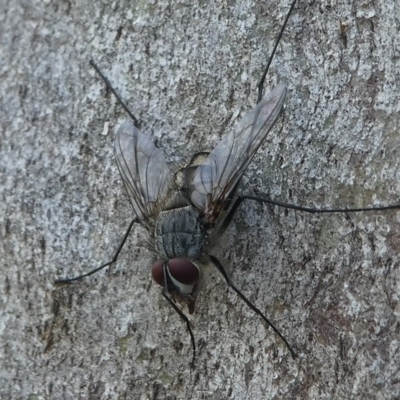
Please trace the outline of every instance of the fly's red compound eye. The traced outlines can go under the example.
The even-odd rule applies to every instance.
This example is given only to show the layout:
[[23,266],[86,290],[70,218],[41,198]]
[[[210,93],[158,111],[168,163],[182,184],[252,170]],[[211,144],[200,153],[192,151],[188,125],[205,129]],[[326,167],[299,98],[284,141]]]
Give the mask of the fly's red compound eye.
[[[185,259],[176,258],[170,260],[165,264],[161,261],[156,262],[152,267],[152,276],[156,283],[163,287],[172,286],[181,293],[186,293],[190,294],[193,293],[194,287],[200,278],[200,270],[195,264],[190,261]],[[165,277],[167,280],[167,285],[165,282]]]
[[184,285],[188,285],[195,284],[199,280],[200,274],[199,268],[191,262],[185,259],[176,258],[169,260],[167,267],[171,277],[172,278],[179,283]]
[[151,270],[154,281],[161,286],[164,287],[165,285],[164,279],[163,262],[159,261],[158,261],[152,266]]

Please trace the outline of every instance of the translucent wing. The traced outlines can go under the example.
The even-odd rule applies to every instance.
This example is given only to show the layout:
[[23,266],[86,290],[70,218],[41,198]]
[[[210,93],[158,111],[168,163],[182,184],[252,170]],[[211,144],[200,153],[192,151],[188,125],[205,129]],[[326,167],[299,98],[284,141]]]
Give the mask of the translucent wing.
[[160,205],[167,193],[171,179],[171,175],[164,156],[161,150],[156,147],[149,137],[141,133],[135,126],[128,122],[124,122],[118,130],[114,147],[118,168],[126,188],[135,212],[138,218],[145,224],[147,219],[155,216],[160,210]]
[[190,196],[192,202],[206,217],[210,224],[216,220],[223,207],[224,203],[232,190],[239,181],[255,153],[262,143],[278,117],[283,106],[287,90],[285,85],[281,84],[276,87],[260,101],[255,108],[248,112],[238,124],[233,132],[224,137],[220,143],[213,149],[204,163],[199,166],[194,177],[192,189]]

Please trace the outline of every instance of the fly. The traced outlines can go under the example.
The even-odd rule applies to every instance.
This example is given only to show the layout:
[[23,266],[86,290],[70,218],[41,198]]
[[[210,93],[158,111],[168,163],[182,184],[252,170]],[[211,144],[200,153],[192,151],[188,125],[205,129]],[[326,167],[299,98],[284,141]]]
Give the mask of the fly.
[[171,171],[162,151],[156,147],[150,138],[138,129],[138,120],[128,109],[95,63],[90,62],[133,120],[123,123],[117,133],[114,146],[117,165],[135,214],[118,248],[110,261],[87,273],[73,278],[59,279],[55,283],[68,283],[90,275],[110,265],[116,261],[134,223],[140,223],[147,229],[149,236],[149,248],[153,251],[155,262],[151,269],[153,280],[162,287],[162,295],[186,323],[191,338],[194,361],[196,346],[189,320],[177,304],[186,305],[190,314],[194,313],[196,300],[201,290],[203,282],[202,264],[214,264],[221,273],[227,283],[249,307],[265,321],[283,341],[293,357],[297,357],[295,351],[271,321],[236,288],[218,258],[212,254],[212,242],[228,227],[241,203],[246,199],[311,213],[329,213],[371,211],[400,208],[400,205],[350,209],[315,209],[274,201],[268,198],[236,194],[236,190],[247,167],[282,111],[287,91],[285,84],[279,84],[263,98],[263,87],[266,75],[296,0],[293,0],[259,84],[257,105],[245,115],[232,132],[225,135],[217,146],[209,153],[197,153],[183,165]]

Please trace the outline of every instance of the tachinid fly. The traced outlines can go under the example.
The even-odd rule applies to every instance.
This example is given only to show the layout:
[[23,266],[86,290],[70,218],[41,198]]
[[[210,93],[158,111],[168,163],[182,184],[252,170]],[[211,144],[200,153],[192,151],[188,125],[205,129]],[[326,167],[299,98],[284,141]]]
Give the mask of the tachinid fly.
[[149,234],[149,247],[154,253],[155,262],[151,269],[153,278],[162,288],[162,294],[185,322],[191,337],[194,360],[196,347],[189,320],[176,303],[187,305],[190,314],[194,312],[196,299],[201,289],[203,280],[202,264],[214,264],[221,273],[228,284],[250,308],[262,318],[278,334],[294,357],[297,355],[282,335],[259,309],[250,302],[233,284],[219,260],[211,252],[216,237],[226,229],[242,201],[247,199],[312,213],[357,212],[400,208],[400,205],[351,209],[314,209],[274,201],[267,198],[242,195],[236,195],[236,189],[245,170],[282,111],[287,91],[285,84],[278,85],[262,99],[264,81],[271,62],[289,17],[296,3],[294,0],[286,17],[259,85],[257,105],[245,115],[237,125],[233,132],[226,134],[218,145],[209,153],[197,153],[189,161],[171,170],[161,150],[156,147],[152,140],[138,129],[138,121],[121,100],[107,79],[92,61],[91,64],[102,78],[132,119],[133,123],[125,122],[118,130],[115,142],[115,155],[119,171],[122,178],[135,214],[112,260],[86,274],[73,278],[56,280],[56,283],[68,283],[90,275],[115,262],[133,225],[138,222],[145,226]]
[[215,237],[226,221],[228,204],[237,185],[251,159],[263,141],[279,115],[286,95],[285,85],[279,85],[241,120],[234,131],[223,138],[202,163],[197,165],[199,156],[195,155],[187,164],[173,175],[161,150],[156,147],[152,141],[132,124],[127,122],[119,128],[115,143],[115,153],[118,167],[136,215],[140,222],[148,229],[151,245],[159,261],[152,266],[152,274],[156,282],[164,287],[165,291],[178,300],[188,305],[190,314],[194,311],[195,301],[202,284],[202,272],[196,261],[202,258],[206,259],[211,237]]

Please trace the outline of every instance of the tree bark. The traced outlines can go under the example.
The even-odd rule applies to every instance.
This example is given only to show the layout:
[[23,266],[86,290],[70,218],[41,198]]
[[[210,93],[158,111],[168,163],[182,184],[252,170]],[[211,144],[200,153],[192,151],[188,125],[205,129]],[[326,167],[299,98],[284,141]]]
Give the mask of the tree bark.
[[[191,366],[191,342],[184,323],[165,301],[150,276],[151,257],[146,249],[146,231],[136,225],[115,266],[74,284],[55,287],[55,278],[78,275],[109,261],[133,215],[113,157],[113,139],[117,126],[129,118],[88,63],[91,58],[100,66],[147,133],[170,158],[213,148],[257,100],[257,84],[289,7],[289,1],[180,2],[176,0],[140,2],[3,1],[1,23],[1,100],[0,191],[2,277],[0,284],[0,397],[6,399],[289,399],[400,398],[399,362],[400,298],[400,211],[351,214],[312,215],[248,201],[242,204],[219,247],[220,259],[235,283],[250,300],[273,321],[300,356],[294,361],[280,339],[228,288],[219,272],[211,267],[206,269],[207,283],[190,318],[198,352],[196,362]],[[362,207],[400,203],[400,40],[400,4],[397,0],[355,1],[297,1],[266,80],[266,91],[283,81],[288,88],[285,111],[246,171],[242,193],[264,193],[275,200],[315,207]]]

